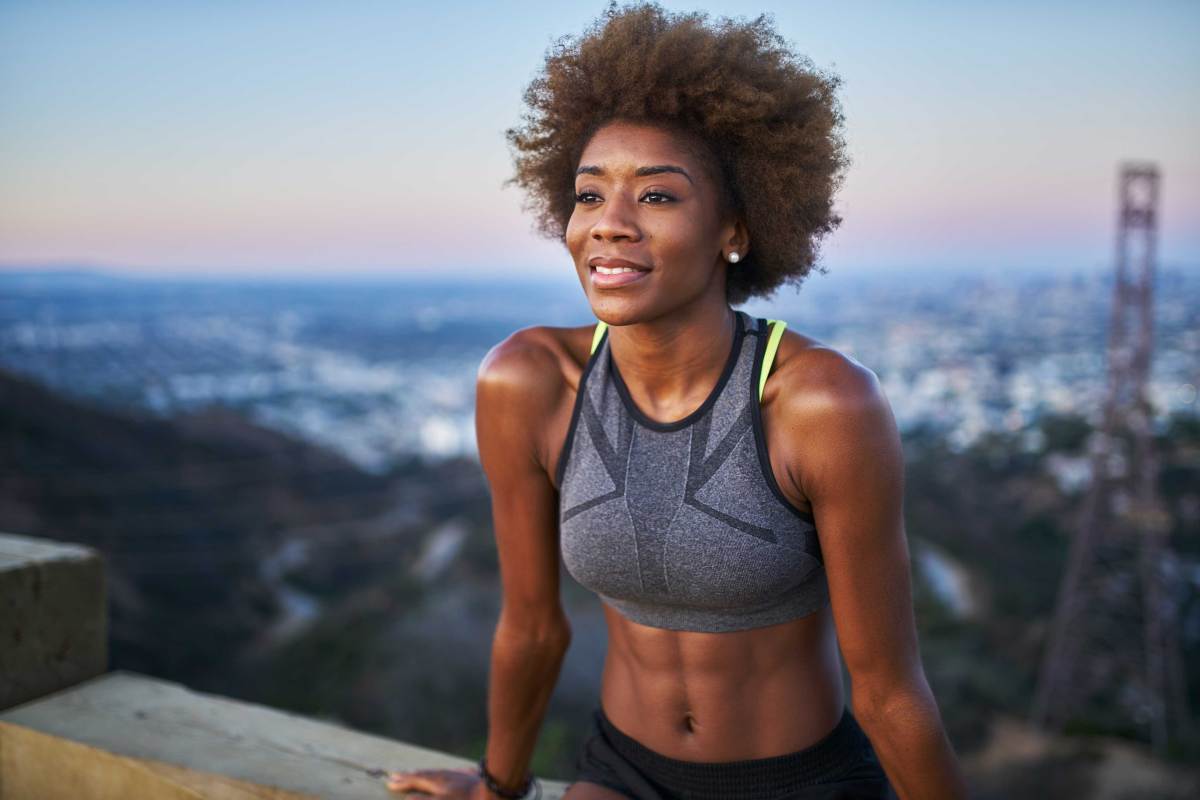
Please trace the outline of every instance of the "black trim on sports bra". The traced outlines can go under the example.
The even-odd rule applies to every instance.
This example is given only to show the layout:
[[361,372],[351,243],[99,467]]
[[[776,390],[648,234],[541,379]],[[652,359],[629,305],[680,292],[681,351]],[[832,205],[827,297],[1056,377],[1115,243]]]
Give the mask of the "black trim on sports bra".
[[[765,480],[771,491],[784,506],[797,516],[815,526],[815,519],[813,515],[796,507],[783,493],[775,477],[768,453],[760,402],[753,402],[751,415],[759,464]],[[767,319],[759,317],[757,321],[757,326],[750,334],[757,336],[752,372],[753,376],[753,396],[757,398],[757,383],[764,359],[767,339],[770,331]]]
[[585,381],[595,365],[602,350],[604,342],[608,336],[608,328],[606,327],[597,343],[595,348],[589,355],[581,374],[577,388],[577,392],[567,433],[559,454],[555,470],[555,487],[561,494],[562,480],[565,473],[566,457],[572,444],[580,415],[584,394]]
[[745,312],[735,311],[735,329],[731,348],[718,381],[700,406],[682,419],[665,423],[651,419],[637,407],[611,355],[611,346],[608,350],[608,365],[617,391],[630,414],[642,425],[653,430],[666,432],[679,430],[693,423],[707,411],[716,401],[729,379],[735,367],[747,326],[742,316]]

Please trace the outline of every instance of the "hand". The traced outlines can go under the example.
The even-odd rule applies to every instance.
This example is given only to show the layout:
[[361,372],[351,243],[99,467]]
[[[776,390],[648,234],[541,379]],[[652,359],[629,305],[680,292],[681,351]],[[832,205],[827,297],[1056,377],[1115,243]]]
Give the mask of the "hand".
[[421,792],[416,797],[427,795],[448,800],[486,800],[489,795],[475,768],[467,767],[453,769],[425,769],[389,772],[387,787],[391,792]]

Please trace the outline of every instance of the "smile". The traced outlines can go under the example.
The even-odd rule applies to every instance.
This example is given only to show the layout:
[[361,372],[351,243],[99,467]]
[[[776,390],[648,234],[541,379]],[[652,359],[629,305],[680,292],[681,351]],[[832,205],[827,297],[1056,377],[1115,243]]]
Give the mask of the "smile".
[[590,273],[592,285],[597,288],[613,288],[622,287],[639,281],[649,274],[650,270],[643,270],[627,267],[606,267],[597,265],[592,267]]

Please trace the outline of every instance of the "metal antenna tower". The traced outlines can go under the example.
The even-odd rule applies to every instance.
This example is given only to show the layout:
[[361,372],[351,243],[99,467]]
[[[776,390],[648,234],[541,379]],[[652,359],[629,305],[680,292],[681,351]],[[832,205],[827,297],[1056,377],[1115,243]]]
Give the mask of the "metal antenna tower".
[[1158,491],[1159,459],[1152,440],[1153,409],[1147,396],[1153,338],[1153,296],[1160,173],[1154,164],[1124,163],[1119,172],[1115,283],[1107,350],[1108,375],[1100,425],[1088,439],[1092,478],[1072,541],[1034,699],[1032,722],[1044,729],[1059,729],[1079,712],[1106,728],[1133,728],[1147,733],[1156,753],[1164,755],[1171,736],[1187,737],[1189,723],[1182,661],[1177,634],[1178,587],[1182,584],[1180,567],[1169,546],[1170,521]]

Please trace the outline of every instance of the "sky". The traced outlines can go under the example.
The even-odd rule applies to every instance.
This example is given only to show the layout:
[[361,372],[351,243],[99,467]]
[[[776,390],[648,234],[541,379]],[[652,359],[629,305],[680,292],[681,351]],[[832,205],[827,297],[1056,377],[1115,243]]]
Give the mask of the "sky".
[[[506,3],[308,2],[0,2],[0,268],[90,265],[142,274],[237,276],[463,274],[575,275],[564,247],[535,235],[519,189],[502,185],[513,169],[504,131],[520,121],[523,93],[557,36],[580,33],[605,7],[603,0]],[[821,246],[821,263],[840,274],[921,269],[944,271],[1085,271],[1112,269],[1118,164],[1127,159],[1155,161],[1161,172],[1160,265],[1200,271],[1200,2],[759,2],[661,3],[667,9],[749,19],[766,12],[795,50],[843,79],[840,94],[851,165],[834,205],[844,222]]]

